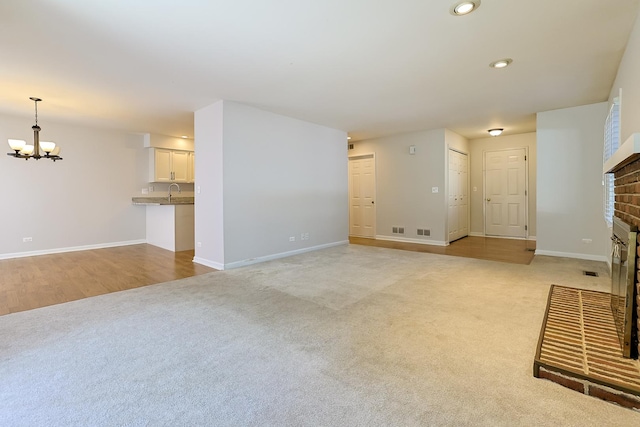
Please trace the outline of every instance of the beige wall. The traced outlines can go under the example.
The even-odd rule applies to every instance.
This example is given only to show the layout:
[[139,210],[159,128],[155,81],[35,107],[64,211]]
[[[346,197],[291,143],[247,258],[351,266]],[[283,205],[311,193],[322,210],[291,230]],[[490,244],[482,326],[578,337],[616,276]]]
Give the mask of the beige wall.
[[477,139],[469,141],[470,151],[470,234],[484,235],[484,198],[483,194],[484,182],[484,152],[515,148],[526,148],[528,152],[528,171],[529,175],[528,212],[529,236],[533,239],[536,235],[536,215],[537,173],[536,132],[529,133]]
[[602,159],[603,139],[603,130],[608,108],[607,102],[537,113],[537,151],[538,155],[537,220],[537,254],[606,261],[609,255],[610,241],[610,233],[603,215]]
[[[196,241],[201,244],[196,250],[196,262],[218,268],[232,268],[348,242],[347,140],[345,132],[272,113],[231,101],[221,101],[196,112],[195,128],[196,136],[196,188],[200,190],[196,195]],[[309,239],[301,240],[301,234],[307,235]]]
[[[354,149],[349,151],[349,156],[376,153],[376,220],[376,238],[411,241],[433,244],[445,244],[447,233],[447,175],[446,171],[448,148],[468,153],[468,143],[465,138],[447,129],[437,129],[354,142]],[[425,237],[416,235],[418,228],[431,230],[431,236]],[[405,235],[392,234],[393,226],[405,227]],[[416,154],[409,154],[409,148],[413,144],[416,148]],[[432,192],[433,187],[439,188],[437,193]]]
[[[0,156],[0,176],[6,187],[0,210],[0,220],[4,227],[0,241],[0,259],[21,256],[140,243],[145,241],[145,207],[132,205],[131,198],[149,185],[147,179],[148,156],[141,135],[51,122],[46,116],[41,117],[41,139],[54,141],[61,146],[62,161],[16,159],[5,155],[9,150],[6,142],[9,137],[33,142],[33,117],[18,118],[0,115],[0,140],[6,149]],[[33,238],[31,242],[22,242],[25,237]]]

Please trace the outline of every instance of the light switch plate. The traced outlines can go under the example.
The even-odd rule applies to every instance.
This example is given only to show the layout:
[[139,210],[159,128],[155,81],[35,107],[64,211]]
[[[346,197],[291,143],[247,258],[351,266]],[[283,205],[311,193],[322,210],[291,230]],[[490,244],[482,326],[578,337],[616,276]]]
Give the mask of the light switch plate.
[[439,188],[437,187],[432,187],[432,193],[437,193],[439,192]]

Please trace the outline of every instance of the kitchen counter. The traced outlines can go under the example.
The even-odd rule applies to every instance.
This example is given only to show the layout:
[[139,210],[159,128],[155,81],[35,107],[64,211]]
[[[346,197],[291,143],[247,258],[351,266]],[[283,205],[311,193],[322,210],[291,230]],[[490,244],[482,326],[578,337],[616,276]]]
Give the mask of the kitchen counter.
[[166,196],[163,197],[161,196],[132,197],[132,203],[138,205],[194,205],[194,196],[173,196],[172,194],[171,200]]
[[132,197],[132,204],[144,206],[146,211],[146,237],[147,243],[175,252],[194,249],[194,195],[183,196],[177,193],[170,198],[159,194]]

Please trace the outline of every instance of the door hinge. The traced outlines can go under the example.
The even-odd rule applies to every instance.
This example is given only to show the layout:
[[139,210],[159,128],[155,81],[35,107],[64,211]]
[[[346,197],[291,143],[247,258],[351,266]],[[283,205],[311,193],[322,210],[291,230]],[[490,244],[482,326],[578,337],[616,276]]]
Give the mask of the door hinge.
[[528,194],[527,190],[525,190],[525,196],[529,195]]
[[528,229],[528,227],[526,224],[525,226],[525,231],[529,230]]

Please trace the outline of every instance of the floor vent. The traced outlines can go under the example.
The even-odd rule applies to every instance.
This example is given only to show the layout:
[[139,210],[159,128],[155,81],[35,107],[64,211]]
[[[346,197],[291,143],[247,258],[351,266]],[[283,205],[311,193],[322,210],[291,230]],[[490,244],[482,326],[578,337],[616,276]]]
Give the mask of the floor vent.
[[597,277],[600,275],[596,272],[592,271],[583,271],[583,274],[587,276]]

